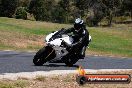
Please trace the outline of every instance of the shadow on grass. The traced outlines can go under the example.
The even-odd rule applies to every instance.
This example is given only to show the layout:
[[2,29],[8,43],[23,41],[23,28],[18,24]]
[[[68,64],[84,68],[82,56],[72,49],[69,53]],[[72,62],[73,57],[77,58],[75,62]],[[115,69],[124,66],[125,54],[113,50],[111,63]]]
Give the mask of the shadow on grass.
[[[112,22],[115,24],[132,24],[132,21],[124,21],[122,22]],[[106,24],[102,24],[97,26],[98,27],[111,27],[112,25],[113,24],[110,25]]]
[[132,22],[132,21],[126,21],[122,22],[116,22],[116,24],[131,24]]

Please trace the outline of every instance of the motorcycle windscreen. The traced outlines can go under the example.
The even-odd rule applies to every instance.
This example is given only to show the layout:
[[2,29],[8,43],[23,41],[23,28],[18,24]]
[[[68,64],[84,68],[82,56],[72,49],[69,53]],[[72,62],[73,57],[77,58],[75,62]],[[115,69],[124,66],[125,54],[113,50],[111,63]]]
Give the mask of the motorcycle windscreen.
[[50,34],[46,36],[45,40],[46,40],[47,43],[51,37],[56,33],[59,31],[54,31],[56,32],[50,33]]
[[74,43],[73,42],[73,39],[71,37],[67,36],[68,37],[59,38],[54,40],[49,43],[56,46],[60,46],[63,40],[67,43],[70,44]]

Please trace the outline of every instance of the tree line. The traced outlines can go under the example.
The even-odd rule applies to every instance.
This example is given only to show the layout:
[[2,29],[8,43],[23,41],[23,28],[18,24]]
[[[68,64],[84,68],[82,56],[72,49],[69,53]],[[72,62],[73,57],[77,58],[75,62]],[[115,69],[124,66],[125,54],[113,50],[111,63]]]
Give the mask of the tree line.
[[114,16],[115,17],[128,16],[132,18],[132,0],[0,0],[0,17],[13,17],[19,19],[30,19],[27,17],[32,16],[38,21],[47,21],[61,23],[71,23],[73,22],[75,18],[80,17],[84,19],[89,26],[98,26],[100,21],[101,22],[104,19],[108,20],[107,21],[107,25],[109,26],[112,24]]

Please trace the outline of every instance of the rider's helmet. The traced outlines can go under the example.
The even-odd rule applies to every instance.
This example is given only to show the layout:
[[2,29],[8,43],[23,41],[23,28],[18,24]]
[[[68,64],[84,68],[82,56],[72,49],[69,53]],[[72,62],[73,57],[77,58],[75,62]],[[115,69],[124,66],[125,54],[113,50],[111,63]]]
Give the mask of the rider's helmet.
[[74,28],[76,31],[80,31],[79,30],[84,28],[84,21],[79,18],[77,18],[78,19],[75,19]]

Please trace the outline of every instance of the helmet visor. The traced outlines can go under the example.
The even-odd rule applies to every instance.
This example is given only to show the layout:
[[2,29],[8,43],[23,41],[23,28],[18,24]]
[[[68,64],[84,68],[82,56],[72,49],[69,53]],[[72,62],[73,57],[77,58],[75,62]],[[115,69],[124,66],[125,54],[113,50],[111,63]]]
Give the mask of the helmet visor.
[[74,26],[75,30],[79,30],[81,27],[81,25],[80,24],[76,24],[75,22]]

